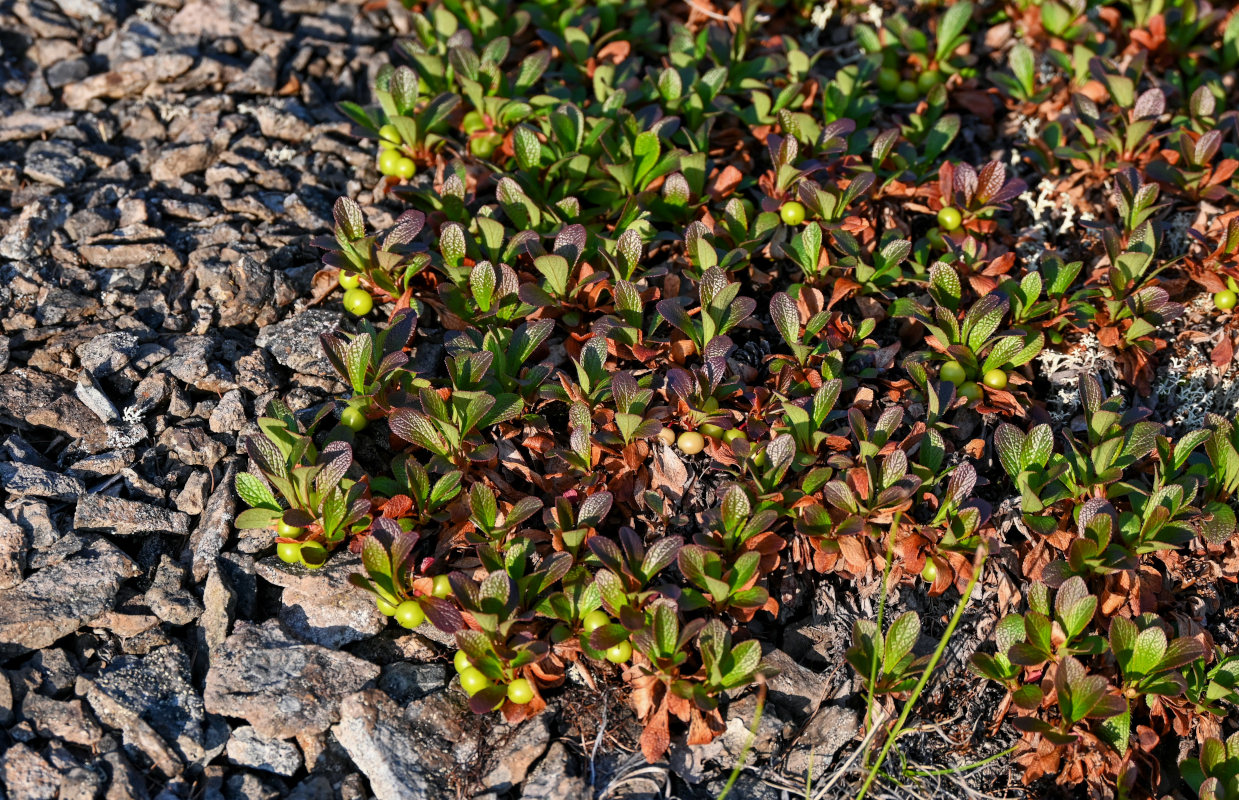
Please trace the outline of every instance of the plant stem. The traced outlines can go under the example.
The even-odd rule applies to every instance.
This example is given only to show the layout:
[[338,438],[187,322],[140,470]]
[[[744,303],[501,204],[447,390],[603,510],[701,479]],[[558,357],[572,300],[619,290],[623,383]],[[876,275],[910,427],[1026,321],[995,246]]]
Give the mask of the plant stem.
[[[893,544],[898,527],[901,520],[902,512],[896,511],[894,515],[888,535],[884,568],[880,592],[876,624],[877,628],[873,644],[874,650],[874,656],[871,662],[866,699],[866,724],[872,724],[874,698],[878,667],[878,663],[882,656],[881,648],[878,643],[884,641],[883,626],[884,609],[886,603],[889,578],[893,560]],[[865,753],[865,765],[868,765],[868,754]]]
[[863,800],[874,781],[891,748],[902,729],[934,669],[941,658],[961,618],[972,592],[980,577],[987,554],[983,552],[983,544],[974,565],[973,573],[946,629],[925,669],[904,706],[902,712],[879,754],[877,762],[872,766],[856,800]]
[[725,786],[716,800],[725,800],[732,789],[747,759],[750,750],[756,738],[766,701],[766,688],[764,683],[759,683],[757,705],[755,715],[749,731],[749,735]]

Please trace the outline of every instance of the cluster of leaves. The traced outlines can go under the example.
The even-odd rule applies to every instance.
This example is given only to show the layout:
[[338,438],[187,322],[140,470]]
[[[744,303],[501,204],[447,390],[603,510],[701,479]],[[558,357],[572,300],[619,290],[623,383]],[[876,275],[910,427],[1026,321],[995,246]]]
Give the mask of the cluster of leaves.
[[[235,487],[250,506],[237,525],[275,528],[281,558],[318,568],[338,546],[361,552],[365,571],[353,579],[404,626],[429,622],[454,635],[462,686],[479,714],[499,709],[512,721],[540,711],[574,662],[621,663],[648,758],[659,758],[679,731],[698,744],[722,731],[725,696],[768,675],[750,619],[797,613],[778,589],[791,574],[868,587],[880,576],[939,595],[971,586],[979,550],[1019,568],[991,649],[973,658],[974,670],[1006,688],[1027,779],[1111,788],[1155,785],[1165,743],[1202,725],[1219,737],[1239,671],[1165,585],[1186,575],[1181,559],[1213,557],[1232,546],[1239,475],[1239,434],[1228,419],[1172,438],[1138,403],[1171,345],[1170,329],[1203,287],[1225,311],[1239,274],[1239,218],[1235,188],[1234,89],[1222,77],[1239,63],[1239,20],[1190,4],[1066,1],[931,4],[864,23],[848,2],[836,9],[862,50],[858,57],[812,46],[819,32],[796,12],[742,1],[726,17],[636,2],[437,0],[410,10],[395,65],[376,72],[373,107],[344,104],[345,114],[377,139],[382,173],[369,198],[399,210],[389,230],[373,231],[359,202],[338,200],[333,234],[316,241],[351,310],[386,316],[322,338],[348,395],[334,428],[330,404],[303,420],[274,403],[247,444],[251,464]],[[915,613],[888,627],[861,620],[846,658],[874,695],[905,696],[928,674]],[[1036,366],[1048,348],[1070,353],[1092,340],[1115,365],[1116,385],[1082,373],[1074,419],[1055,431]],[[1014,229],[1045,183],[1089,214],[1090,234],[1030,260]],[[1018,120],[1032,135],[1007,158],[971,164],[972,138],[960,130]],[[1226,749],[1208,743],[1193,774],[1218,798],[1235,782]],[[413,368],[423,326],[444,358]],[[1188,213],[1199,231],[1175,241],[1171,224]],[[392,450],[388,465],[353,456],[358,453]]]

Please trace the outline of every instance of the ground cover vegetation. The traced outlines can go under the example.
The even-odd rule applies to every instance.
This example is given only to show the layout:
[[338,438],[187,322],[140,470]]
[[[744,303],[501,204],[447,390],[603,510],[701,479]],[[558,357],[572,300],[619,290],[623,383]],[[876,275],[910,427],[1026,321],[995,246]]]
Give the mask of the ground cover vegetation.
[[[783,626],[806,616],[820,586],[882,602],[893,591],[944,601],[942,617],[910,611],[856,621],[845,659],[862,687],[867,749],[860,776],[900,774],[893,755],[910,719],[942,720],[951,714],[933,682],[984,687],[997,702],[969,736],[1011,732],[1014,776],[1038,795],[1239,797],[1239,746],[1232,737],[1239,659],[1226,602],[1239,571],[1235,542],[1239,447],[1232,368],[1239,252],[1235,65],[1239,65],[1239,14],[1192,0],[688,5],[445,0],[412,6],[411,26],[365,98],[342,106],[374,160],[393,223],[377,228],[352,198],[336,202],[334,232],[320,238],[325,276],[356,323],[321,340],[349,393],[306,419],[273,402],[246,443],[251,466],[235,482],[247,504],[237,527],[276,529],[279,558],[315,569],[345,548],[360,552],[365,570],[352,578],[396,624],[442,630],[473,711],[522,721],[573,681],[624,682],[645,757],[657,761],[677,736],[702,745],[723,731],[726,703],[774,676],[761,654]],[[974,612],[968,670],[939,666],[966,606]],[[443,362],[415,372],[408,353],[425,336],[444,345]]]

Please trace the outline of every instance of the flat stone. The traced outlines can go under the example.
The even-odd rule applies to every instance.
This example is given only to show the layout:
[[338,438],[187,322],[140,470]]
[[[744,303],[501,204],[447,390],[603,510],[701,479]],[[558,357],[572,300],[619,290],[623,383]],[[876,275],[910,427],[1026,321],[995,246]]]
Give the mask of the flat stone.
[[185,514],[138,501],[128,500],[100,494],[84,494],[79,498],[74,517],[75,529],[105,531],[117,535],[131,535],[141,533],[163,533],[177,535],[188,535],[190,518]]
[[481,780],[482,785],[492,792],[501,793],[508,791],[524,781],[531,766],[546,752],[552,734],[545,715],[539,715],[514,726],[504,725],[489,743],[493,746],[490,751],[491,766]]
[[87,449],[96,452],[107,446],[107,432],[94,415],[72,394],[73,382],[32,369],[18,368],[0,375],[0,412],[31,425],[51,428],[72,437],[79,438]]
[[294,744],[278,739],[263,737],[251,726],[243,726],[232,731],[232,735],[227,744],[226,751],[229,760],[236,765],[284,776],[292,776],[302,767],[301,753]]
[[204,697],[207,710],[213,713],[246,719],[263,737],[284,739],[307,733],[322,733],[340,718],[340,700],[378,677],[379,667],[347,654],[295,640],[273,619],[260,626],[238,622],[237,630],[222,643],[214,654],[207,676]]
[[183,265],[183,260],[174,248],[161,242],[118,242],[104,244],[94,243],[78,247],[78,253],[89,265],[103,269],[123,269],[150,264],[161,265],[178,271]]
[[70,109],[84,110],[92,99],[101,97],[120,98],[135,94],[151,84],[172,79],[188,71],[194,65],[194,58],[188,55],[173,53],[164,53],[139,58],[119,65],[110,72],[89,77],[84,80],[66,85],[63,90],[62,99]]
[[317,570],[287,564],[274,557],[256,562],[257,574],[265,580],[284,588],[279,617],[291,631],[307,641],[335,648],[373,636],[386,628],[387,619],[378,609],[371,595],[350,582],[349,574],[362,571],[360,555],[342,551],[333,555],[325,566]]
[[243,429],[248,422],[248,418],[241,394],[240,389],[234,389],[224,395],[209,416],[208,424],[211,431],[215,433],[234,433]]
[[341,319],[340,314],[322,309],[310,309],[282,322],[262,328],[256,340],[257,346],[265,349],[282,365],[294,371],[321,377],[331,378],[339,377],[322,352],[320,335],[337,329]]
[[554,742],[521,787],[521,800],[591,800],[593,795],[585,779],[575,773],[572,757],[561,742]]
[[185,175],[201,171],[209,164],[211,155],[209,147],[201,142],[185,146],[169,148],[163,151],[160,156],[151,166],[150,176],[156,181],[173,183],[179,180]]
[[138,352],[141,342],[136,334],[126,331],[117,331],[96,336],[89,341],[77,347],[76,353],[83,368],[96,377],[106,377],[122,370]]
[[208,574],[203,591],[203,612],[198,625],[199,634],[209,653],[216,651],[229,635],[237,611],[237,593],[232,587],[224,572],[217,563]]
[[764,654],[764,660],[780,672],[768,682],[770,698],[773,703],[799,717],[806,717],[816,711],[826,697],[829,687],[821,675],[806,668],[786,653],[776,648]]
[[18,464],[0,463],[0,488],[4,488],[11,497],[38,497],[56,500],[70,501],[76,499],[85,492],[84,484],[74,477],[57,473],[28,464]]
[[60,140],[48,140],[35,143],[27,149],[24,171],[27,176],[33,180],[63,188],[73,185],[86,173],[87,163],[76,154],[76,150],[70,143]]
[[38,571],[16,586],[0,591],[0,658],[6,658],[51,646],[57,640],[113,608],[116,595],[122,582],[139,574],[139,570],[132,560],[116,547],[100,537],[87,537],[83,541],[81,549],[58,563]]
[[440,663],[417,664],[401,661],[384,667],[377,686],[399,704],[406,705],[443,689],[448,683],[448,668],[446,664]]
[[857,711],[839,706],[829,705],[823,707],[810,719],[788,753],[784,768],[789,775],[806,776],[812,763],[813,769],[812,782],[816,783],[832,769],[831,765],[834,756],[858,734],[860,726],[860,720]]
[[165,555],[161,560],[154,579],[144,598],[146,605],[162,620],[172,625],[188,625],[202,614],[202,606],[194,596],[182,586],[185,578],[184,569],[173,561],[169,556]]
[[10,520],[4,515],[0,513],[0,590],[11,588],[21,582],[25,570],[29,546],[26,532],[18,525]]
[[39,138],[72,123],[73,116],[71,112],[37,108],[18,110],[12,113],[0,115],[0,143]]
[[203,469],[194,472],[187,478],[184,486],[176,493],[175,500],[177,510],[192,516],[201,514],[204,509],[207,498],[209,473]]
[[378,689],[357,692],[345,698],[340,708],[341,722],[331,730],[349,756],[370,782],[371,789],[379,800],[428,800],[456,796],[448,787],[446,778],[453,765],[433,740],[429,741],[405,719],[399,706]]
[[60,785],[60,774],[35,751],[22,742],[9,747],[0,757],[0,775],[8,800],[53,800],[57,797]]
[[111,423],[119,420],[120,415],[115,406],[103,391],[94,377],[87,371],[83,371],[79,376],[75,389],[75,396],[103,423]]
[[85,747],[94,747],[102,738],[104,731],[97,721],[86,711],[81,700],[61,701],[52,699],[30,691],[24,699],[21,711],[24,718],[31,722],[35,730],[41,737],[58,739]]
[[236,469],[235,462],[229,462],[220,481],[216,485],[207,502],[200,520],[190,537],[189,549],[192,574],[195,582],[202,581],[221,554],[231,532],[236,509],[233,485]]
[[86,695],[87,701],[104,724],[121,730],[127,747],[140,751],[168,778],[178,774],[188,765],[201,761],[206,754],[205,715],[202,701],[190,681],[189,660],[178,646],[156,648],[145,656],[123,655],[111,662],[99,677],[94,680]]
[[46,252],[51,243],[53,231],[64,224],[67,204],[61,197],[38,197],[23,207],[17,218],[9,225],[6,233],[0,241],[0,256],[14,260],[27,260]]

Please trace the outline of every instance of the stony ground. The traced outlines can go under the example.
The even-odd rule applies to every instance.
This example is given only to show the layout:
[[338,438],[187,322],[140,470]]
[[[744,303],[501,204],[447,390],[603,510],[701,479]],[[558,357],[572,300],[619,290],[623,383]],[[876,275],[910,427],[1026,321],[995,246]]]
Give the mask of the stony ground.
[[[304,411],[341,392],[316,338],[342,321],[338,296],[313,304],[319,255],[308,240],[328,227],[333,199],[345,193],[367,203],[374,173],[368,148],[357,147],[334,101],[364,98],[371,71],[385,60],[401,16],[327,0],[170,0],[138,6],[108,0],[0,1],[0,643],[0,781],[9,800],[64,798],[562,798],[715,797],[744,744],[757,700],[749,695],[732,703],[729,732],[707,747],[674,746],[668,763],[649,767],[632,751],[634,724],[618,693],[567,690],[545,715],[514,729],[468,713],[435,633],[397,631],[346,581],[357,562],[342,554],[316,573],[277,562],[269,533],[234,530],[233,474],[245,464],[237,445],[271,397]],[[817,598],[813,617],[778,633],[768,658],[784,672],[773,683],[751,762],[732,797],[803,797],[803,775],[854,749],[859,715],[842,701],[855,687],[841,657],[851,619],[871,607],[841,613],[830,598]],[[439,359],[432,344],[417,357]]]

